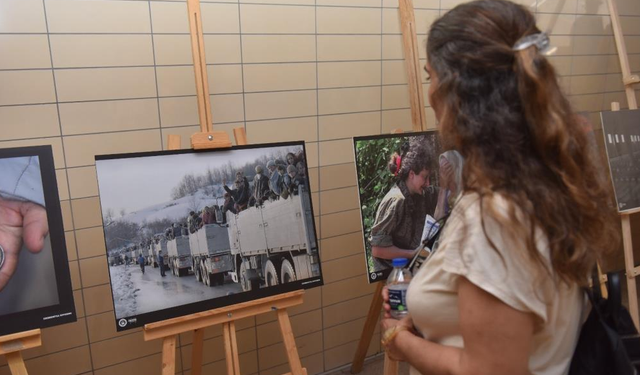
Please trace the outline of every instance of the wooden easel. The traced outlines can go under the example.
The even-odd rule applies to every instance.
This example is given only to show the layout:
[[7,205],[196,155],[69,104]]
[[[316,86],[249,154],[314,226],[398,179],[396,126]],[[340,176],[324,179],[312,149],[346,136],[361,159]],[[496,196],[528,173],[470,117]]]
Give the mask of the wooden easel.
[[[407,72],[412,124],[412,130],[416,132],[421,131],[427,128],[420,62],[415,21],[414,9],[412,0],[399,0],[399,9],[403,41],[403,48],[405,56],[405,64]],[[381,312],[383,302],[381,294],[384,286],[384,282],[378,282],[372,300],[350,371],[354,374],[361,373],[366,355]],[[384,375],[398,374],[398,362],[391,359],[385,353]],[[402,129],[394,129],[392,133],[402,133]]]
[[[629,307],[632,318],[636,326],[640,328],[640,318],[636,282],[635,278],[640,274],[640,267],[636,267],[633,254],[633,248],[630,218],[632,214],[640,212],[640,208],[621,213],[624,255],[625,259],[625,267],[627,279],[627,285],[629,301]],[[608,0],[608,3],[621,69],[629,109],[637,109],[637,101],[633,85],[640,82],[640,77],[631,74],[629,63],[618,11],[617,6],[614,0]],[[620,110],[620,104],[614,101],[611,106],[612,111]]]
[[21,352],[27,349],[38,347],[42,345],[40,328],[35,330],[27,331],[8,335],[0,337],[0,355],[5,355],[12,375],[28,375]]
[[[226,362],[228,375],[241,375],[235,324],[237,320],[269,312],[276,311],[291,371],[290,375],[306,375],[307,371],[301,364],[289,318],[286,308],[302,304],[304,291],[297,291],[194,314],[145,325],[144,330],[144,341],[163,339],[162,368],[162,375],[175,375],[175,369],[177,336],[182,333],[193,331],[191,375],[201,375],[203,354],[204,328],[222,323]],[[195,149],[207,149],[231,147],[231,140],[225,131],[213,131],[211,112],[199,0],[187,0],[190,27],[200,125],[201,131],[191,136],[191,146]],[[245,128],[235,128],[234,133],[237,145],[247,145]],[[168,135],[168,149],[180,149],[181,137],[175,135]]]

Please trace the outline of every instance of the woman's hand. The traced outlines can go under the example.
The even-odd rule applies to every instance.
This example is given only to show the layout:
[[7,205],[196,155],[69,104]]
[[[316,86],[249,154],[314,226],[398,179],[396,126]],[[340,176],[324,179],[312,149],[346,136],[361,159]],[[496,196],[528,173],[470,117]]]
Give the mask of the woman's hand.
[[413,334],[413,323],[411,317],[407,316],[400,320],[398,320],[391,318],[386,318],[381,321],[382,337],[384,347],[386,352],[390,359],[398,361],[406,361],[406,357],[402,351],[400,350],[398,345],[399,341],[403,339],[404,335]]
[[392,319],[391,314],[390,316],[391,307],[389,303],[389,294],[388,287],[384,286],[381,293],[382,293],[383,303],[384,315],[384,319]]

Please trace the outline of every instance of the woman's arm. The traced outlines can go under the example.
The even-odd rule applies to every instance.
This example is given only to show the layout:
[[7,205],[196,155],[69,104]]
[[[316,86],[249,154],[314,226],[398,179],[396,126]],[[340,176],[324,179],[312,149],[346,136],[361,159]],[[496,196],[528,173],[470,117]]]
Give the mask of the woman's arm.
[[402,249],[395,246],[384,247],[378,246],[372,246],[372,253],[373,257],[384,259],[404,258],[411,259],[415,253],[415,250]]
[[[461,276],[458,287],[460,327],[464,342],[464,349],[445,346],[425,340],[406,331],[402,331],[386,346],[391,357],[407,361],[423,375],[522,375],[529,374],[528,366],[534,327],[534,316],[514,309],[470,282]],[[391,319],[385,319],[382,324],[384,330],[401,322]]]

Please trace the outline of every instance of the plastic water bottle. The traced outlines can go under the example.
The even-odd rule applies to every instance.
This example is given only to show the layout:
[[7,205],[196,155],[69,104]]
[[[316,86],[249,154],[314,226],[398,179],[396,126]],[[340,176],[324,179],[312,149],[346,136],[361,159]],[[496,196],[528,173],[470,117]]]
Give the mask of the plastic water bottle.
[[391,307],[390,313],[393,318],[398,319],[405,317],[408,313],[406,298],[407,291],[409,283],[412,277],[411,272],[405,268],[408,263],[408,259],[404,258],[396,258],[392,260],[393,269],[387,280],[387,284],[389,295],[389,303]]

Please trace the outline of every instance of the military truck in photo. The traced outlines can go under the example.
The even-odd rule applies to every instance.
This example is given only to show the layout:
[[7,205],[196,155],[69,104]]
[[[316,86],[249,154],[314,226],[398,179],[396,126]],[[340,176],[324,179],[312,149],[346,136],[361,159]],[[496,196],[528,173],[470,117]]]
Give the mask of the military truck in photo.
[[261,285],[272,286],[319,275],[319,261],[316,241],[313,232],[308,232],[306,228],[314,228],[309,195],[304,192],[304,186],[300,186],[300,194],[266,203],[259,207],[252,207],[236,215],[228,213],[227,216],[230,246],[234,269],[230,274],[234,282],[240,282],[243,291],[258,289]]
[[165,261],[168,265],[172,273],[176,276],[181,277],[189,274],[189,272],[192,266],[190,249],[189,238],[184,236],[179,236],[167,241],[162,240],[159,242],[164,244],[163,254],[166,260]]
[[233,263],[230,248],[228,227],[216,223],[204,225],[194,233],[189,234],[189,243],[192,266],[196,279],[208,286],[223,285],[227,274],[233,270]]

